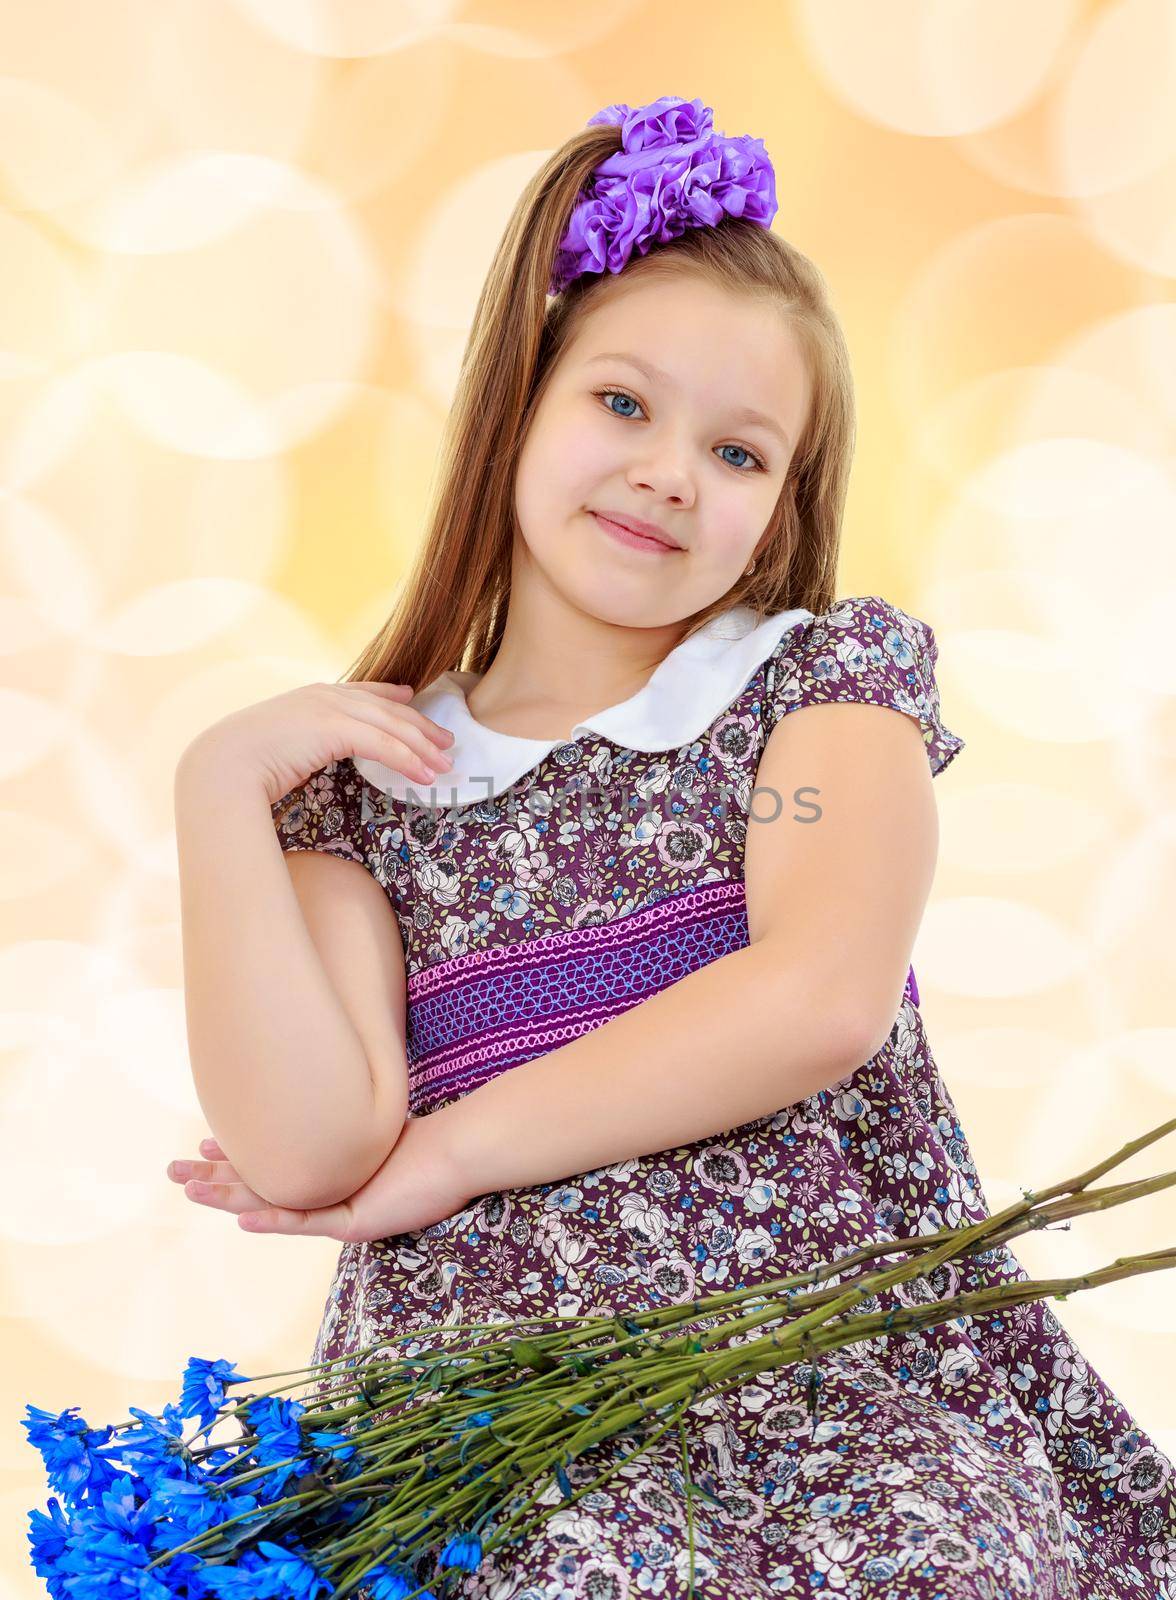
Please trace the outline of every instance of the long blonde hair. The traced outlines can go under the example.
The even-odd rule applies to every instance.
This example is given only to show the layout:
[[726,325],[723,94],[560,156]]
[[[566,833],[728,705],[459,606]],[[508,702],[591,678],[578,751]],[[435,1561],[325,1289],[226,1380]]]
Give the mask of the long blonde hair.
[[[596,124],[572,136],[531,179],[510,217],[480,295],[441,445],[437,484],[424,538],[389,619],[341,679],[408,683],[416,692],[446,670],[486,671],[501,641],[509,603],[515,525],[514,478],[521,446],[556,363],[582,321],[615,280],[611,274],[583,274],[556,297],[547,296],[552,266],[574,204],[600,162],[620,149],[620,127]],[[695,228],[628,261],[616,281],[657,273],[695,274],[783,314],[794,329],[810,374],[812,394],[808,416],[751,577],[745,577],[691,619],[686,638],[718,612],[742,602],[762,616],[800,606],[819,614],[834,603],[838,549],[855,433],[855,408],[848,352],[818,269],[797,249],[761,225],[729,217],[716,226]]]

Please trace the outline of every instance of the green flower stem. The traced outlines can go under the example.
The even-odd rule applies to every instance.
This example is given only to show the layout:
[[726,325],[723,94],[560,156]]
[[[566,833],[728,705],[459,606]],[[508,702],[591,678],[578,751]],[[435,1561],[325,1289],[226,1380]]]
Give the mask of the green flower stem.
[[[898,1265],[854,1280],[843,1294],[839,1285],[832,1298],[828,1289],[810,1298],[824,1302],[789,1326],[800,1333],[808,1326],[817,1326],[829,1317],[894,1284],[925,1275],[929,1267],[950,1259],[972,1255],[977,1244],[992,1249],[992,1236],[999,1232],[1004,1240],[1040,1226],[1028,1213],[1024,1200],[981,1222],[951,1232],[937,1249]],[[1176,1172],[1116,1186],[1069,1200],[1058,1209],[1069,1215],[1104,1209],[1176,1184]],[[699,1334],[698,1338],[707,1346],[779,1317],[783,1308],[770,1306],[764,1310]],[[1052,1219],[1054,1207],[1045,1207],[1046,1214]],[[954,1249],[956,1244],[967,1244],[967,1249]]]
[[689,1464],[685,1434],[680,1415],[677,1422],[682,1459],[682,1467],[686,1496],[686,1503],[688,1542],[689,1585],[687,1593],[687,1600],[694,1600],[695,1592],[695,1553],[693,1499],[693,1484]]
[[[784,1336],[773,1335],[769,1343],[775,1350],[753,1363],[755,1371],[800,1358],[818,1344],[822,1349],[835,1347],[846,1342],[845,1329],[852,1341],[869,1337],[868,1328],[877,1326],[880,1331],[901,1331],[906,1326],[921,1326],[928,1320],[918,1309],[875,1313],[871,1318],[857,1313],[850,1324],[839,1324],[832,1338],[817,1338],[818,1326],[827,1323],[838,1304],[845,1310],[846,1296],[839,1296],[814,1326],[811,1316],[790,1324]],[[626,1426],[634,1416],[631,1406],[616,1424],[600,1410],[565,1445],[562,1453],[573,1455]],[[953,1306],[981,1309],[1012,1301],[1026,1301],[1024,1279],[1011,1284],[982,1290],[953,1302],[939,1302],[936,1307]],[[779,1321],[780,1307],[770,1306],[700,1337],[709,1345],[736,1331],[747,1331],[768,1321]],[[1051,1281],[1034,1299],[1123,1275],[1133,1268],[1125,1258],[1119,1265],[1096,1278]],[[886,1273],[869,1275],[874,1287],[881,1280],[896,1281],[918,1275],[923,1261],[906,1262]],[[746,1377],[745,1353],[738,1347],[715,1363],[716,1373],[730,1369]],[[1140,1192],[1141,1184],[1121,1185],[1107,1194],[1108,1203],[1118,1203]],[[961,1231],[976,1239],[999,1222],[999,1216]],[[668,1401],[663,1393],[651,1404],[639,1400],[637,1416],[658,1409]],[[1145,1270],[1154,1270],[1169,1264],[1169,1254],[1161,1253]],[[866,1284],[854,1285],[851,1299],[860,1299],[869,1292]],[[625,1386],[654,1381],[654,1372],[645,1372]],[[932,1312],[932,1321],[960,1312],[937,1309]],[[606,1403],[605,1412],[613,1410],[616,1396]],[[1156,1180],[1144,1180],[1142,1188],[1150,1188]],[[953,1238],[959,1239],[961,1230],[954,1231]],[[1025,1206],[1013,1208],[1023,1213]],[[474,1404],[483,1404],[481,1397]],[[428,1491],[434,1493],[435,1483]]]
[[[701,1316],[746,1298],[819,1281],[820,1275],[832,1271],[840,1275],[846,1267],[878,1256],[912,1250],[926,1251],[949,1241],[959,1242],[966,1230],[944,1228],[936,1233],[868,1244],[851,1254],[772,1284],[731,1291],[691,1303]],[[1037,1203],[1086,1189],[1094,1180],[1175,1129],[1175,1117],[1137,1138],[1074,1179],[1061,1182],[1038,1193],[1024,1191],[1025,1199],[987,1221],[1018,1218]],[[545,1321],[557,1324],[552,1335],[569,1343],[578,1337],[591,1338],[601,1325],[621,1320],[615,1313],[566,1317],[556,1313],[539,1315],[513,1323],[456,1323],[441,1331],[493,1329],[528,1327]],[[1050,1214],[1052,1218],[1099,1209],[1176,1183],[1176,1172],[1096,1191],[1101,1198],[1097,1207],[1072,1199]],[[420,1329],[389,1337],[360,1351],[311,1368],[292,1369],[293,1375],[322,1371],[343,1363],[360,1361],[396,1343],[420,1337]],[[660,1318],[678,1316],[681,1306],[623,1314],[635,1321],[639,1314],[656,1327]],[[471,1345],[467,1350],[450,1353],[449,1360],[462,1355],[476,1356],[503,1347],[505,1339],[489,1345]],[[1001,1243],[1025,1229],[1018,1228],[1007,1235],[995,1230],[989,1243]],[[567,1335],[565,1330],[569,1322],[587,1323],[581,1334]],[[291,1373],[260,1375],[287,1376]],[[138,1426],[133,1420],[124,1426]]]
[[[1174,1117],[1071,1180],[1038,1192],[978,1222],[904,1239],[870,1242],[832,1262],[768,1282],[678,1304],[571,1317],[553,1313],[508,1323],[450,1323],[436,1333],[460,1335],[458,1348],[428,1348],[411,1357],[387,1355],[392,1347],[423,1334],[414,1329],[355,1353],[276,1377],[313,1374],[319,1387],[335,1387],[332,1405],[299,1418],[305,1433],[355,1423],[345,1442],[360,1449],[361,1474],[334,1482],[328,1474],[276,1502],[246,1511],[157,1558],[152,1567],[183,1550],[225,1552],[225,1530],[255,1518],[267,1529],[293,1525],[334,1499],[372,1498],[377,1504],[352,1534],[310,1545],[323,1570],[347,1569],[340,1595],[349,1593],[388,1548],[428,1551],[438,1532],[471,1528],[504,1514],[485,1550],[530,1533],[569,1500],[541,1509],[537,1504],[554,1470],[595,1446],[636,1428],[643,1440],[570,1497],[574,1501],[606,1481],[675,1425],[688,1468],[682,1417],[698,1396],[722,1394],[761,1372],[870,1340],[1049,1298],[1176,1265],[1176,1248],[1125,1258],[1073,1277],[994,1284],[943,1301],[869,1310],[862,1303],[949,1260],[961,1261],[1025,1232],[1172,1187],[1176,1173],[1094,1188],[1095,1179],[1176,1128]],[[236,1489],[304,1456],[238,1473],[230,1462],[224,1479]],[[691,1594],[694,1589],[693,1487],[687,1479]],[[877,1261],[883,1263],[845,1282],[847,1270]],[[244,1451],[256,1438],[245,1431],[233,1444]],[[468,1342],[478,1331],[493,1331],[491,1342]],[[530,1492],[510,1498],[519,1483]]]
[[[880,1333],[917,1331],[968,1314],[998,1309],[1003,1305],[1060,1296],[1143,1271],[1159,1270],[1176,1265],[1176,1248],[1137,1258],[1121,1258],[1104,1268],[1069,1278],[1045,1280],[1033,1286],[1035,1293],[1027,1295],[1028,1284],[1021,1280],[905,1310],[900,1324],[886,1325],[892,1313],[878,1312],[826,1329],[823,1336],[813,1335],[810,1343],[828,1351],[874,1336],[862,1329],[865,1324]],[[801,1353],[790,1330],[781,1335],[770,1335],[738,1350],[737,1368],[721,1381],[704,1385],[703,1397],[708,1398],[740,1386],[763,1371],[797,1361]],[[670,1426],[680,1422],[681,1412],[687,1409],[688,1402],[639,1449],[631,1453],[572,1496],[573,1500],[602,1482],[628,1460],[642,1453]],[[763,1343],[772,1347],[768,1353],[748,1354]],[[536,1520],[540,1525],[550,1512]]]
[[[562,1500],[558,1506],[548,1508],[536,1518],[525,1523],[515,1537],[524,1538],[537,1529],[557,1510],[576,1501],[608,1480],[630,1460],[646,1452],[658,1438],[676,1424],[679,1415],[676,1411],[672,1417],[659,1427],[636,1448],[612,1464],[596,1477]],[[506,1541],[508,1530],[515,1525],[520,1512],[516,1512],[510,1519],[499,1528],[492,1539],[483,1543],[484,1551],[496,1548]],[[543,1491],[545,1484],[530,1495],[522,1508],[536,1500]],[[693,1388],[688,1392],[693,1395]]]

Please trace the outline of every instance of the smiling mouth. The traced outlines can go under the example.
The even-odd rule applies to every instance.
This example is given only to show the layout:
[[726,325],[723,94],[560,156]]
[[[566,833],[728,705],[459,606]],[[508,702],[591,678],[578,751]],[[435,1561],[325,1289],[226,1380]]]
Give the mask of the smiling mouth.
[[654,537],[639,533],[622,524],[614,522],[594,510],[591,514],[601,527],[616,539],[632,548],[642,549],[662,554],[680,553],[681,547]]

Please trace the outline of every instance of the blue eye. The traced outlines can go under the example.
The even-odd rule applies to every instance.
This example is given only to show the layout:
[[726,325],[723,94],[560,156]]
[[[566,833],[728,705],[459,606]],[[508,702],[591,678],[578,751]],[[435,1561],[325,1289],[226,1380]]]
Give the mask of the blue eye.
[[[641,403],[626,391],[610,388],[593,391],[594,397],[606,398],[606,407],[611,415],[621,418],[631,417],[635,413],[617,411],[608,402],[608,397],[617,397],[627,400],[636,407]],[[722,450],[735,450],[743,452],[754,464],[752,471],[767,471],[766,464],[757,453],[742,445],[734,444],[718,447]],[[742,475],[748,475],[749,469],[729,461],[725,463]]]
[[[606,396],[615,396],[635,404],[633,397],[621,391],[614,391],[604,390],[602,391],[597,391],[598,394]],[[630,415],[633,413],[615,413],[622,415]],[[610,405],[609,409],[613,409]]]

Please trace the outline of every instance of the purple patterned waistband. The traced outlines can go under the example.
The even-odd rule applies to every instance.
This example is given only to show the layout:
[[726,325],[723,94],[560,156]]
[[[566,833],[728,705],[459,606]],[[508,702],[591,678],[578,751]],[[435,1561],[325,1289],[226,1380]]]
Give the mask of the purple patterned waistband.
[[[712,961],[749,943],[745,891],[742,879],[688,888],[618,918],[457,956],[413,974],[407,986],[409,1109],[415,1116],[437,1102],[465,1093],[509,1068],[552,1051]],[[904,993],[919,1004],[912,967]]]

